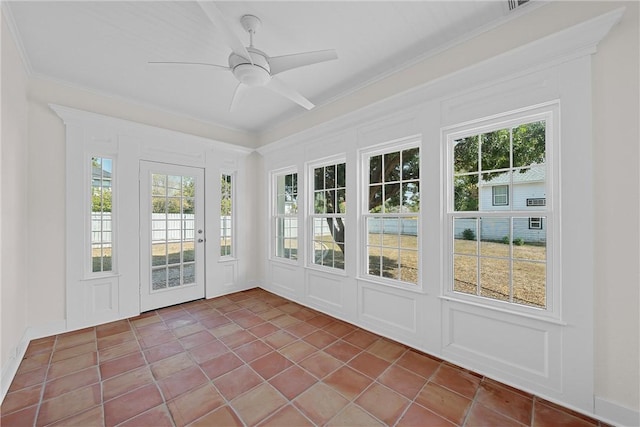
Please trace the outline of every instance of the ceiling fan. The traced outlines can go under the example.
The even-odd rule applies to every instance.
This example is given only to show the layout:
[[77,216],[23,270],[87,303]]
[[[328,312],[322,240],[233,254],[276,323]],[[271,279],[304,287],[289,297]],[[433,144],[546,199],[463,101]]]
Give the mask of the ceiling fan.
[[241,17],[240,22],[249,35],[250,44],[247,48],[227,24],[224,16],[214,2],[197,2],[213,24],[219,28],[227,44],[232,51],[228,59],[228,66],[198,62],[166,61],[149,61],[149,64],[171,64],[211,66],[217,68],[231,71],[238,81],[230,106],[232,112],[239,104],[249,88],[262,86],[292,101],[309,110],[315,105],[294,89],[282,82],[276,75],[289,70],[309,65],[337,59],[337,52],[333,49],[308,52],[272,57],[254,47],[253,42],[253,37],[262,25],[259,18],[253,15],[245,15]]

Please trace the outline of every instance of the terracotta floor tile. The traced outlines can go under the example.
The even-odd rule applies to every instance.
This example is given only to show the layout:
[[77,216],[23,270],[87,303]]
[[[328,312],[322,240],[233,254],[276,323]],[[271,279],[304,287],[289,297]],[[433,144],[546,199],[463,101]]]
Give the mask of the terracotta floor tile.
[[402,345],[384,338],[381,338],[368,347],[366,351],[380,358],[389,362],[393,362],[399,358],[406,351],[406,347]]
[[33,370],[40,369],[44,367],[48,367],[52,354],[47,352],[40,353],[29,356],[23,358],[16,374],[22,374]]
[[222,340],[222,338],[227,336],[235,332],[241,331],[246,332],[240,326],[236,324],[231,322],[214,328],[212,329],[210,328],[211,333],[217,338]]
[[348,365],[373,379],[375,379],[390,366],[390,363],[367,352],[363,352],[347,363]]
[[286,331],[298,338],[301,338],[308,335],[317,330],[317,328],[303,321],[297,323],[291,324],[284,328]]
[[47,375],[47,379],[53,379],[70,374],[97,364],[97,352],[89,352],[54,363],[50,365]]
[[287,405],[259,424],[259,427],[314,427],[314,424],[292,405]]
[[410,402],[410,401],[399,394],[377,383],[374,383],[358,397],[355,402],[367,411],[383,422],[388,425],[393,425],[400,417]]
[[413,400],[418,393],[423,387],[427,380],[419,375],[414,374],[404,368],[393,365],[378,378],[378,381],[409,399]]
[[238,348],[234,350],[237,355],[243,360],[248,363],[272,351],[272,348],[261,341],[257,340]]
[[165,404],[161,404],[121,424],[117,427],[172,427],[173,423],[170,415],[168,409]]
[[435,373],[441,364],[442,363],[426,355],[410,350],[403,354],[402,357],[394,363],[428,379]]
[[153,363],[158,361],[180,353],[184,352],[184,348],[179,341],[175,340],[152,348],[144,351],[144,354],[148,363]]
[[181,328],[193,324],[197,322],[189,313],[185,313],[181,315],[165,321],[165,323],[169,328],[173,330]]
[[476,402],[482,404],[488,408],[507,416],[521,423],[529,425],[531,422],[533,402],[531,397],[526,397],[518,393],[501,386],[496,383],[483,381],[480,385],[476,397]]
[[245,363],[233,353],[229,352],[200,364],[200,366],[207,376],[212,380],[231,371],[244,364]]
[[0,410],[0,412],[3,416],[10,413],[22,410],[28,407],[39,403],[42,391],[42,384],[36,385],[13,392],[7,393],[3,401]]
[[156,331],[148,334],[140,335],[138,340],[142,349],[148,349],[158,345],[167,343],[176,339],[176,337],[169,331]]
[[128,320],[126,319],[96,326],[96,336],[98,339],[117,334],[125,332],[130,331],[132,328]]
[[308,320],[306,322],[318,328],[322,328],[332,322],[334,321],[331,317],[321,314]]
[[350,402],[330,387],[322,383],[317,383],[294,400],[293,404],[312,421],[319,425],[323,425],[332,418]]
[[100,385],[96,384],[91,386],[77,389],[73,391],[43,402],[40,406],[37,422],[38,425],[46,425],[80,413],[100,404],[101,400]]
[[[485,406],[475,402],[470,410],[465,423],[465,427],[492,427],[496,426],[507,427],[522,427],[523,425],[512,419],[490,409]],[[554,427],[558,424],[553,424]]]
[[168,402],[167,405],[177,426],[184,426],[221,406],[225,403],[224,399],[210,383],[207,384],[183,394],[177,398]]
[[25,427],[30,427],[35,425],[37,411],[39,406],[35,405],[19,411],[14,412],[10,414],[6,414],[2,413],[0,420],[0,425],[6,426]]
[[259,325],[249,328],[248,331],[256,337],[261,338],[265,337],[279,331],[279,328],[272,324],[268,322],[264,322]]
[[327,427],[349,427],[360,426],[364,427],[373,426],[384,426],[384,424],[375,418],[360,407],[354,404],[349,404],[331,420],[327,423]]
[[137,341],[128,341],[128,342],[115,346],[104,349],[98,350],[99,363],[103,363],[109,360],[121,357],[125,355],[140,351],[140,347]]
[[246,365],[244,365],[220,377],[213,381],[214,384],[227,400],[231,400],[243,393],[255,387],[263,382],[262,378]]
[[78,414],[64,419],[50,425],[50,427],[104,427],[104,409],[102,405],[100,405]]
[[244,330],[239,330],[228,335],[221,337],[220,340],[221,341],[230,348],[233,349],[254,341],[256,340],[256,337],[252,334]]
[[276,308],[272,308],[268,310],[260,313],[258,316],[265,320],[265,321],[269,321],[280,316],[284,315],[284,312]]
[[158,382],[158,386],[162,392],[165,400],[170,400],[188,391],[209,381],[207,377],[198,366],[193,366],[176,373],[159,381]]
[[341,338],[353,332],[356,328],[353,326],[341,321],[335,321],[323,327],[323,330],[337,337]]
[[231,403],[239,417],[248,425],[254,425],[263,420],[270,415],[274,413],[288,402],[277,390],[267,383],[263,384],[236,398]]
[[75,331],[67,334],[63,334],[59,335],[56,341],[55,346],[55,350],[60,350],[65,348],[74,347],[78,345],[86,343],[95,341],[96,337],[94,328],[90,328],[80,331]]
[[583,414],[561,406],[554,403],[546,400],[542,398],[534,396],[534,407],[541,404],[557,410],[561,412],[564,412],[575,417],[580,418],[592,424],[598,425],[598,423],[605,424],[593,418]]
[[471,400],[431,382],[426,384],[415,399],[415,402],[425,407],[456,424],[461,425],[471,404]]
[[176,355],[162,360],[152,364],[151,369],[154,376],[157,380],[168,377],[169,376],[184,369],[188,368],[194,365],[194,363],[186,353],[180,353]]
[[[139,338],[150,336],[156,334],[160,332],[165,333],[169,332],[169,329],[163,321],[159,317],[159,321],[145,325],[134,328],[134,331]],[[171,333],[167,335],[172,335]]]
[[283,330],[278,330],[278,331],[264,338],[264,342],[268,344],[275,349],[280,349],[280,348],[297,340],[294,336]]
[[211,333],[206,330],[203,330],[187,336],[180,338],[179,341],[186,350],[190,349],[212,341],[218,341]]
[[337,359],[322,351],[318,351],[298,364],[304,368],[319,379],[323,378],[343,365],[343,363]]
[[250,365],[261,377],[267,380],[278,374],[292,365],[291,361],[279,353],[274,351],[251,362]]
[[577,417],[565,411],[554,408],[544,404],[539,404],[537,401],[534,409],[532,427],[555,427],[559,426],[566,427],[593,427],[595,424],[585,419]]
[[223,306],[217,307],[215,308],[218,310],[222,313],[224,314],[228,313],[241,309],[241,306],[233,303],[232,304],[228,304]]
[[142,413],[162,403],[163,399],[156,385],[154,384],[149,384],[104,403],[105,419],[105,423],[110,426],[118,424]]
[[126,342],[135,340],[136,336],[132,330],[128,330],[128,331],[116,334],[103,337],[98,339],[97,344],[98,349],[103,349],[122,344]]
[[210,427],[214,426],[235,427],[242,427],[243,423],[229,406],[226,405],[211,412],[190,424],[190,427]]
[[372,379],[346,366],[343,366],[331,374],[324,378],[323,382],[328,385],[348,399],[353,400],[372,383]]
[[341,340],[335,342],[323,350],[327,353],[340,360],[344,362],[348,362],[350,360],[362,351],[361,349],[353,345]]
[[213,329],[217,328],[226,324],[231,324],[231,320],[225,316],[221,314],[216,314],[205,317],[199,321],[205,328],[209,329]]
[[311,375],[306,371],[297,366],[292,366],[270,380],[269,383],[281,392],[287,399],[292,400],[300,394],[318,381],[318,380]]
[[206,361],[219,356],[225,353],[229,352],[229,348],[220,341],[219,340],[215,340],[196,347],[190,349],[188,352],[193,358],[197,363],[202,363]]
[[183,327],[172,330],[177,339],[183,338],[196,333],[207,329],[199,322],[197,322]]
[[97,351],[97,347],[95,341],[91,341],[77,346],[54,351],[51,358],[51,363],[57,362],[73,357],[78,356],[83,354]]
[[151,384],[154,380],[149,367],[145,365],[141,367],[103,381],[102,383],[103,397],[103,401],[107,401],[134,390],[148,384]]
[[431,377],[431,381],[458,393],[468,398],[473,399],[481,381],[479,377],[470,374],[461,369],[456,368],[446,364],[442,364],[436,373]]
[[[407,410],[398,422],[396,427],[423,427],[427,426],[432,427],[455,427],[456,425],[425,408],[414,403]],[[493,427],[508,427],[498,424],[490,426]]]
[[105,362],[100,365],[100,371],[103,380],[116,376],[123,373],[140,367],[146,364],[144,357],[141,352],[136,352],[122,357]]
[[372,344],[377,341],[380,337],[372,333],[362,330],[356,330],[342,337],[343,340],[360,348],[365,349]]
[[322,349],[336,341],[338,338],[322,330],[318,330],[304,337],[303,340],[319,349]]
[[271,323],[281,328],[285,328],[286,327],[297,323],[301,321],[287,314],[282,314],[282,315],[269,320]]
[[25,357],[32,356],[38,353],[46,352],[51,353],[53,350],[55,342],[55,336],[51,337],[45,337],[44,339],[40,339],[32,340],[29,344],[25,353]]
[[243,328],[248,329],[255,326],[259,325],[265,322],[265,320],[252,313],[233,319],[235,323]]
[[29,371],[25,373],[21,374],[17,374],[14,378],[9,388],[8,392],[16,391],[28,387],[42,383],[45,381],[46,376],[48,368],[47,366],[41,368]]
[[294,362],[298,362],[304,359],[318,350],[313,346],[303,341],[296,341],[277,350],[286,357]]
[[53,380],[46,383],[43,398],[45,400],[50,399],[68,392],[99,382],[100,378],[97,366],[93,366],[88,368]]

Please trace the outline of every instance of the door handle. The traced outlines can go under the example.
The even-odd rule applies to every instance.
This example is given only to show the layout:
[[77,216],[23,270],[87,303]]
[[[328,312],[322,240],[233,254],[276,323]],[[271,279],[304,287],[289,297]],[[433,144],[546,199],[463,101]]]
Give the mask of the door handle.
[[200,243],[204,242],[204,239],[203,238],[199,238],[198,241],[198,243]]

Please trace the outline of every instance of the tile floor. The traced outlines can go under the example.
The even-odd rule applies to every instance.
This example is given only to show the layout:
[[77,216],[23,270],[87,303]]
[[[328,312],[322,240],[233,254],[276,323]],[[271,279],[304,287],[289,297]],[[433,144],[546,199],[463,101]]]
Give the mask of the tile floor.
[[410,426],[598,426],[597,421],[447,363],[259,289],[255,289],[210,300],[201,300],[146,313],[138,317],[32,341],[0,409],[2,426],[233,426],[251,425],[270,426],[368,426],[385,425]]

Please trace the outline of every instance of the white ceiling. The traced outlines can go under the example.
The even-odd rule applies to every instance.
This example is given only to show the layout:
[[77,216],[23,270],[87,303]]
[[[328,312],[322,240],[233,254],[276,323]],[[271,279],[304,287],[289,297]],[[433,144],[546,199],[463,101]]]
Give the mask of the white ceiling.
[[[229,113],[229,106],[237,82],[230,72],[209,67],[174,65],[149,65],[147,61],[180,61],[207,62],[226,66],[230,50],[225,44],[219,32],[195,2],[179,1],[103,1],[44,2],[7,2],[8,12],[31,74],[158,108],[215,124],[252,133],[268,130],[306,113],[303,108],[262,88],[253,88],[235,111]],[[248,44],[248,37],[238,21],[243,14],[256,14],[262,21],[262,27],[254,39],[255,47],[272,56],[334,48],[338,51],[338,60],[314,65],[282,73],[279,77],[317,105],[327,104],[419,59],[436,49],[505,16],[508,12],[506,1],[288,1],[220,2],[216,3],[240,38]]]

